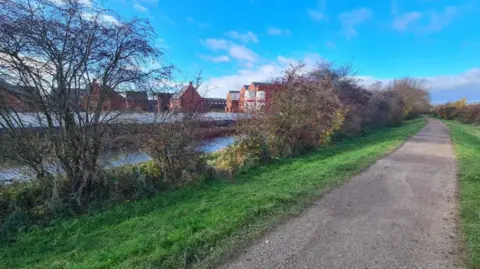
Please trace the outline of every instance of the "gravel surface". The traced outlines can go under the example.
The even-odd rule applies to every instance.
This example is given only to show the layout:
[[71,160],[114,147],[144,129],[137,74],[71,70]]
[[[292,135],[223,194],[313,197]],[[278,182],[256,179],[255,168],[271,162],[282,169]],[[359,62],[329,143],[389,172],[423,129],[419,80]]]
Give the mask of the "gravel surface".
[[244,252],[236,259],[220,268],[343,268],[458,268],[460,263],[458,246],[456,216],[456,163],[447,128],[441,121],[431,120],[427,126],[393,153],[377,162],[342,186],[327,194],[299,217],[288,222],[274,230]]

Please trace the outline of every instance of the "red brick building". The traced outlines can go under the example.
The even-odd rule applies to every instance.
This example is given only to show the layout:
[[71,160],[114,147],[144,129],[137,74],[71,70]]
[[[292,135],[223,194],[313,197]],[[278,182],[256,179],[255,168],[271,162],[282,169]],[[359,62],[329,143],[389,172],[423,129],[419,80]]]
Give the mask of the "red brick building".
[[[264,109],[269,110],[271,106],[271,102],[276,88],[275,84],[271,83],[259,82],[253,82],[249,85],[244,85],[241,90],[239,96],[239,112],[248,112],[248,110],[253,110]],[[247,97],[249,94],[250,98]]]
[[243,86],[240,91],[239,98],[239,110],[240,112],[244,112],[245,110],[245,93],[248,89],[249,85],[243,85]]
[[203,99],[197,91],[190,81],[189,85],[182,87],[178,92],[174,94],[170,100],[170,110],[180,112],[198,112],[203,111]]
[[[264,110],[269,111],[271,106],[271,102],[273,98],[273,95],[276,89],[277,88],[275,84],[271,83],[259,82],[252,82],[249,86],[249,90],[253,90],[257,93],[256,95],[257,97],[255,101],[255,104],[258,110],[259,104]],[[260,100],[258,92],[264,92],[263,96]],[[262,102],[264,103],[259,103]]]
[[217,112],[224,112],[227,104],[227,100],[223,98],[203,98],[203,105],[204,111]]
[[161,112],[168,111],[169,109],[169,107],[170,101],[173,95],[173,93],[161,93],[157,94],[156,106],[156,110],[157,112]]
[[231,113],[235,113],[240,112],[239,105],[240,95],[240,91],[229,91],[227,95],[227,103],[225,108],[225,112]]
[[35,112],[36,110],[35,106],[33,102],[28,100],[32,100],[28,97],[32,95],[33,89],[27,87],[15,86],[3,80],[0,80],[0,98],[4,99],[11,108],[17,112]]
[[134,91],[127,91],[126,94],[126,109],[138,111],[147,111],[148,109],[149,103],[148,96],[146,92]]
[[95,79],[91,85],[90,94],[90,98],[87,96],[84,97],[85,106],[84,107],[91,111],[96,109],[101,97],[101,94],[104,93],[105,97],[104,101],[102,105],[102,112],[116,111],[120,111],[125,110],[126,106],[126,99],[117,92],[112,89],[105,87],[101,87]]

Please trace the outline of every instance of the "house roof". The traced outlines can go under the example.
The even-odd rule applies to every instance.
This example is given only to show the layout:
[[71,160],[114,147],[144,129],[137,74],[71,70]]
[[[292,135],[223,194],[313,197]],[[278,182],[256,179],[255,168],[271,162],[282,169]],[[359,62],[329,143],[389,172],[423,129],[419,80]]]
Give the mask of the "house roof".
[[29,93],[27,91],[28,87],[25,87],[13,85],[2,79],[0,79],[0,89],[2,89],[10,92],[14,94],[25,95]]
[[[2,79],[0,79],[0,89],[2,89],[8,91],[13,94],[17,96],[22,96],[26,97],[30,96],[35,92],[35,88],[34,87],[24,86],[13,85],[9,83]],[[66,90],[69,99],[75,99],[79,98],[80,99],[87,95],[87,90],[84,88],[72,88]]]
[[126,93],[126,97],[127,99],[131,99],[139,101],[146,101],[148,100],[148,96],[146,92],[142,91],[127,91]]
[[234,101],[235,101],[239,100],[240,96],[240,92],[238,91],[229,91],[230,95],[230,99]]
[[253,83],[255,87],[262,86],[269,86],[273,85],[273,83],[265,82],[251,82]]
[[189,85],[187,85],[183,86],[180,90],[173,94],[172,99],[177,99],[181,98],[186,91],[187,91],[190,86],[191,86],[195,89],[192,84],[192,82],[190,82]]

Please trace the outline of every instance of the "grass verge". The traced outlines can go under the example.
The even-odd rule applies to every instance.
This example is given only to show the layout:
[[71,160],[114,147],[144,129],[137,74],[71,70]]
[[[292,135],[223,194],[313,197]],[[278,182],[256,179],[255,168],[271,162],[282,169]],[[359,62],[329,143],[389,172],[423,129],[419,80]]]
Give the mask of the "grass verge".
[[252,169],[236,177],[234,182],[215,180],[161,194],[154,198],[116,206],[106,211],[94,215],[82,216],[75,219],[57,222],[46,228],[40,228],[19,236],[17,242],[0,247],[0,268],[209,268],[231,257],[240,249],[275,225],[296,214],[321,195],[349,178],[397,147],[426,124],[424,119],[416,119],[396,128],[388,128],[357,138],[338,142],[323,149],[301,157],[283,160],[272,164]]
[[467,254],[469,258],[469,264],[471,268],[480,268],[480,126],[470,125],[452,121],[445,121],[450,130],[451,135],[457,157],[458,165],[458,171],[460,180],[459,184],[460,204],[460,214],[462,231],[464,235],[464,240],[466,244]]

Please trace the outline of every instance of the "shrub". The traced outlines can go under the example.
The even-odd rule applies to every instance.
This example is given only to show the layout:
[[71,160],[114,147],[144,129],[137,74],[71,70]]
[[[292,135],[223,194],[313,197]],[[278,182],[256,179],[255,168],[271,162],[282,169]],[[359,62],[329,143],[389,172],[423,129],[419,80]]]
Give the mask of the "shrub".
[[261,138],[260,137],[250,136],[239,140],[235,144],[228,147],[219,153],[214,163],[215,168],[220,172],[227,174],[227,176],[231,177],[238,172],[247,170],[258,165],[263,162],[268,158],[266,150]]
[[403,100],[396,92],[388,91],[378,91],[374,92],[368,102],[366,114],[365,129],[369,130],[381,128],[387,126],[395,126],[400,125],[404,118],[404,104]]
[[451,102],[444,105],[440,105],[436,106],[434,110],[434,114],[438,117],[443,119],[454,120],[452,119],[458,120],[465,123],[480,123],[480,104],[468,104],[466,99],[464,98],[453,102]]
[[345,108],[345,118],[342,127],[338,132],[338,136],[343,136],[352,137],[360,135],[364,132],[364,126],[367,114],[367,106],[372,94],[371,92],[361,87],[355,80],[347,76],[339,83],[337,83],[336,89],[336,93],[338,96],[340,101]]
[[395,80],[388,84],[387,89],[394,92],[403,99],[403,106],[404,104],[403,113],[405,118],[412,118],[422,114],[430,112],[431,108],[430,102],[430,98],[429,94],[424,85],[421,81],[407,77],[405,78]]
[[317,147],[329,141],[336,130],[340,129],[344,116],[344,109],[335,93],[334,78],[330,73],[330,65],[320,65],[308,73],[304,72],[303,64],[291,68],[285,72],[284,76],[276,80],[271,86],[272,96],[269,106],[262,110],[257,112],[244,124],[239,125],[240,132],[248,136],[260,137],[265,145],[269,156],[273,158],[282,158],[297,155]]

